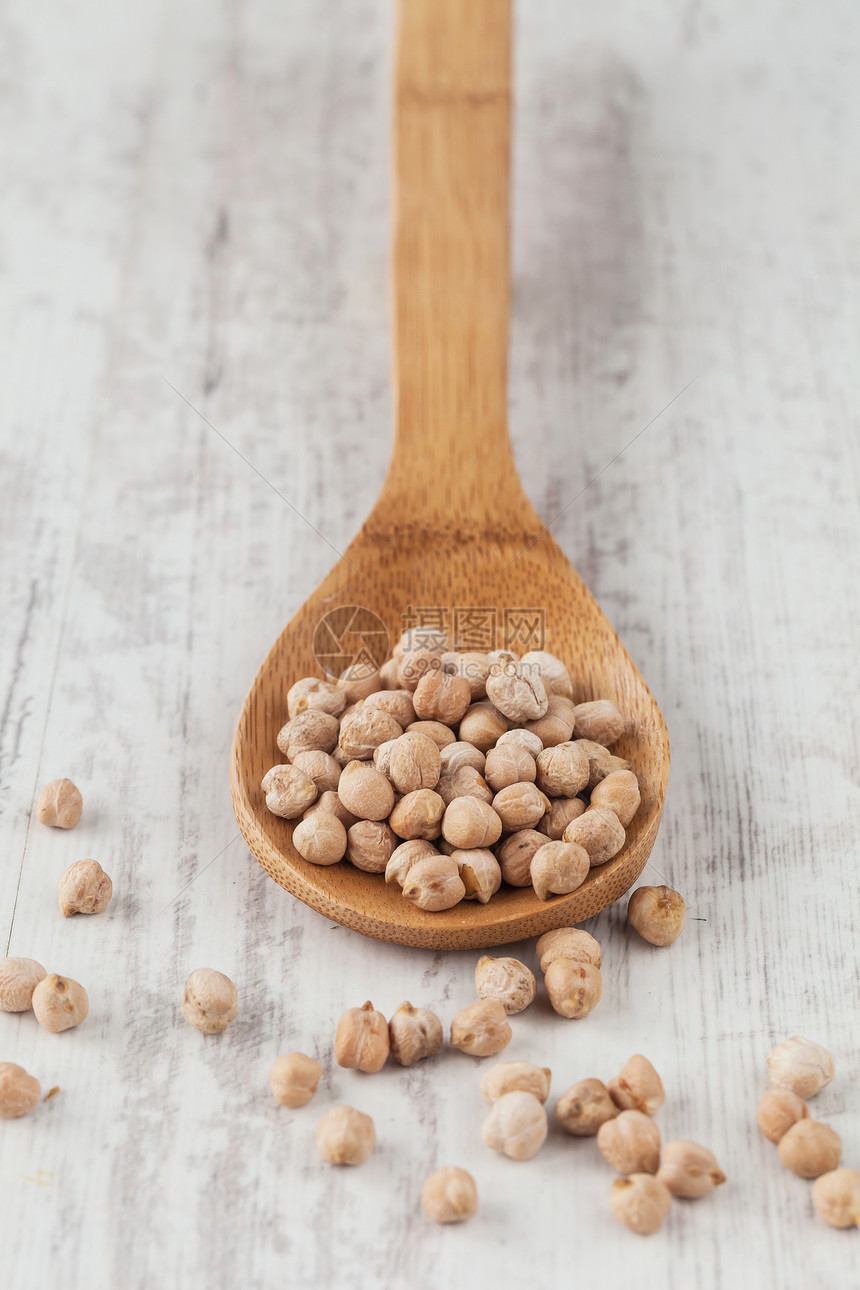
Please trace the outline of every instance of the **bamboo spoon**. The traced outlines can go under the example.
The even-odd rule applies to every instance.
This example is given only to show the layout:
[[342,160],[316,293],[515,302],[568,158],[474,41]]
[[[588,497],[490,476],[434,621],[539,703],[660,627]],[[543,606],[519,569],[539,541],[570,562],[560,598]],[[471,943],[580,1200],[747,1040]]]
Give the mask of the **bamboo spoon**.
[[[506,396],[509,296],[510,0],[399,0],[394,113],[394,385],[396,430],[393,456],[380,498],[346,553],[279,636],[254,681],[238,721],[231,754],[231,785],[235,814],[252,853],[278,883],[329,918],[378,939],[431,948],[486,947],[540,934],[551,928],[581,922],[621,896],[639,876],[654,846],[670,764],[667,732],[658,706],[603,613],[530,504],[519,482],[507,433]],[[619,856],[593,872],[573,894],[541,902],[530,889],[504,889],[486,905],[466,901],[444,913],[424,913],[402,897],[399,889],[344,862],[328,868],[306,863],[291,845],[293,824],[267,812],[260,784],[265,771],[280,760],[275,737],[286,718],[286,692],[296,678],[321,673],[311,644],[319,620],[336,606],[365,606],[382,620],[395,643],[408,606],[492,607],[501,625],[506,610],[544,610],[545,646],[568,663],[579,700],[609,697],[628,718],[630,727],[612,751],[630,760],[639,778],[643,800]]]

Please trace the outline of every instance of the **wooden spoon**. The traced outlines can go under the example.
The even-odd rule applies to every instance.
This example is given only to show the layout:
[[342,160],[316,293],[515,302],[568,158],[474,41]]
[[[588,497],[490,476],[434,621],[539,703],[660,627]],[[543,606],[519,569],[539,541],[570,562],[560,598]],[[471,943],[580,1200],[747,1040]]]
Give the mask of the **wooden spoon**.
[[[506,381],[509,300],[510,0],[399,0],[394,112],[394,382],[396,431],[393,456],[382,492],[368,520],[345,554],[277,639],[250,689],[237,725],[231,755],[231,788],[237,820],[255,858],[279,884],[330,919],[381,940],[432,948],[488,947],[581,922],[621,896],[639,876],[654,844],[670,765],[667,731],[656,703],[604,614],[531,506],[518,479],[507,430]],[[627,716],[629,729],[612,751],[630,760],[640,780],[642,801],[619,856],[592,872],[577,892],[543,902],[530,889],[503,888],[487,905],[466,901],[443,913],[423,913],[380,876],[364,873],[346,862],[322,868],[304,861],[291,844],[293,824],[267,812],[260,784],[266,771],[280,760],[275,735],[287,719],[286,694],[295,679],[322,673],[313,648],[314,633],[323,617],[339,606],[363,606],[384,622],[393,646],[415,607],[445,609],[450,627],[458,610],[477,608],[493,614],[500,634],[475,649],[506,645],[503,627],[543,619],[544,646],[567,662],[575,685],[574,700],[607,697]],[[520,633],[519,652],[541,645]]]

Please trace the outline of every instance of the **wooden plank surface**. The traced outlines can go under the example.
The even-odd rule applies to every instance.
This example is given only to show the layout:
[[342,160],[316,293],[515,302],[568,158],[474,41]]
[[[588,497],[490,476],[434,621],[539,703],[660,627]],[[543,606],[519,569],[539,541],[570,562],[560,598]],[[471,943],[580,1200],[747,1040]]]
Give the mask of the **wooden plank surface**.
[[[555,1097],[577,1077],[611,1075],[634,1050],[650,1055],[667,1083],[663,1137],[692,1136],[715,1149],[731,1182],[706,1201],[676,1207],[660,1235],[642,1242],[616,1225],[605,1198],[612,1177],[592,1145],[552,1137],[530,1165],[499,1159],[480,1145],[479,1063],[450,1050],[430,1065],[368,1078],[333,1068],[328,1055],[338,1013],[368,997],[389,1014],[404,997],[437,1009],[445,1022],[472,997],[475,954],[435,955],[369,942],[306,911],[266,879],[238,839],[227,791],[227,753],[235,716],[259,658],[370,510],[384,472],[389,440],[387,241],[389,14],[385,4],[249,1],[123,6],[80,0],[50,10],[10,0],[2,18],[7,70],[0,85],[2,445],[0,695],[0,952],[32,956],[86,984],[92,1013],[80,1030],[52,1037],[27,1016],[0,1015],[0,1059],[19,1061],[62,1095],[0,1131],[0,1243],[4,1287],[88,1287],[328,1285],[563,1285],[574,1275],[612,1287],[848,1286],[857,1268],[856,1239],[812,1218],[808,1185],[782,1171],[752,1122],[770,1043],[797,1032],[829,1044],[838,1075],[813,1106],[843,1137],[845,1163],[860,1165],[856,863],[860,830],[856,696],[858,527],[856,50],[860,24],[853,4],[521,4],[518,29],[510,421],[526,489],[609,614],[665,712],[674,749],[664,825],[646,875],[684,891],[693,917],[674,949],[655,952],[627,932],[617,906],[589,926],[605,947],[604,1001],[583,1023],[562,1023],[540,1003],[518,1019],[507,1056],[551,1065]],[[381,1147],[361,1171],[331,1172],[315,1159],[315,1117],[338,1100],[374,1113]],[[224,1036],[210,1040],[185,1027],[177,1009],[186,972],[206,964],[228,972],[240,988],[241,1016]],[[434,1229],[417,1208],[423,1177],[445,1161],[471,1169],[482,1193],[481,1214],[464,1229]],[[98,857],[115,879],[116,900],[100,918],[61,920],[54,897],[57,874],[83,854]],[[293,1114],[270,1101],[266,1074],[274,1056],[295,1046],[323,1056],[327,1071],[315,1102]],[[65,773],[83,788],[85,819],[67,836],[29,824],[39,783]]]

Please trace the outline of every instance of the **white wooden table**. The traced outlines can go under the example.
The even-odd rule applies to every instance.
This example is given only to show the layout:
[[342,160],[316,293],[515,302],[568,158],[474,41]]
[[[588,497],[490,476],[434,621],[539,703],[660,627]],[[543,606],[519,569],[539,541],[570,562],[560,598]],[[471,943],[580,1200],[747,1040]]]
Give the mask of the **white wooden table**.
[[[554,1134],[531,1165],[499,1159],[480,1145],[479,1063],[449,1050],[432,1063],[368,1078],[334,1068],[328,1054],[340,1010],[369,998],[388,1014],[405,997],[450,1016],[471,998],[475,953],[435,955],[369,942],[309,912],[266,878],[238,838],[227,790],[228,743],[244,692],[271,639],[332,563],[351,537],[372,504],[386,465],[390,418],[386,305],[389,13],[383,0],[159,0],[142,4],[7,2],[3,20],[0,385],[3,413],[0,951],[31,956],[86,983],[92,1014],[79,1030],[53,1037],[27,1016],[0,1015],[0,1059],[18,1061],[62,1093],[31,1116],[0,1126],[0,1283],[6,1289],[464,1286],[839,1287],[857,1284],[858,1235],[828,1230],[812,1216],[809,1185],[785,1172],[753,1123],[770,1043],[797,1032],[829,1044],[839,1073],[812,1108],[843,1136],[845,1163],[860,1165],[858,968],[858,478],[857,6],[851,3],[522,3],[518,32],[511,417],[518,462],[533,500],[608,612],[665,711],[674,748],[665,821],[646,878],[675,884],[691,903],[689,926],[673,950],[654,951],[625,929],[623,903],[588,925],[605,947],[604,1002],[584,1023],[563,1023],[539,1003],[518,1020],[507,1056],[551,1065],[555,1097],[576,1078],[612,1075],[633,1051],[646,1052],[665,1076],[664,1138],[691,1136],[715,1149],[730,1182],[705,1201],[677,1205],[661,1233],[646,1242],[620,1228],[608,1211],[609,1172],[593,1145]],[[317,1162],[312,1136],[316,1115],[341,1100],[375,1114],[380,1149],[360,1171],[333,1171]],[[240,988],[241,1016],[222,1038],[203,1038],[179,1018],[183,978],[201,964],[227,971]],[[471,1169],[482,1193],[480,1216],[460,1229],[436,1229],[418,1209],[422,1179],[445,1161]],[[113,876],[117,898],[101,918],[62,920],[54,899],[57,874],[82,855],[97,856]],[[325,1056],[326,1074],[315,1102],[295,1114],[274,1105],[266,1078],[273,1057],[294,1047]],[[39,784],[67,773],[83,788],[86,815],[69,835],[30,822]]]

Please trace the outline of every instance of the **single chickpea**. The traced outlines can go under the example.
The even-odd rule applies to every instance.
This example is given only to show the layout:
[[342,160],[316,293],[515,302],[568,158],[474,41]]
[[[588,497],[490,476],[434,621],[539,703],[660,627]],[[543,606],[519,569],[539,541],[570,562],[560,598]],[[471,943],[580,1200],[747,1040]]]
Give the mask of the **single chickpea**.
[[843,1167],[819,1175],[812,1187],[812,1201],[816,1214],[832,1227],[840,1229],[860,1226],[860,1171]]
[[467,680],[470,686],[472,702],[485,698],[486,690],[486,682],[491,666],[491,660],[486,653],[470,651],[464,652],[449,651],[442,655],[441,663],[444,671]]
[[277,736],[277,744],[280,751],[292,762],[298,752],[305,750],[316,750],[331,753],[338,740],[339,722],[337,718],[319,709],[306,709],[306,710],[283,727]]
[[403,733],[401,727],[395,718],[381,708],[363,704],[341,719],[338,745],[343,753],[350,758],[365,761],[371,760],[375,749],[385,742],[399,738]]
[[563,832],[571,822],[583,814],[586,808],[586,804],[580,797],[562,798],[550,799],[550,808],[538,823],[537,830],[545,834],[550,840],[555,841],[563,840]]
[[431,840],[439,836],[441,831],[441,821],[446,806],[442,798],[437,792],[430,789],[419,789],[404,795],[394,807],[389,818],[391,828],[400,837],[406,840],[422,839]]
[[453,1166],[446,1166],[435,1171],[426,1181],[422,1190],[422,1205],[428,1217],[440,1224],[465,1222],[477,1212],[478,1204],[477,1188],[471,1175],[463,1169]]
[[606,809],[616,814],[624,828],[628,828],[641,803],[641,796],[637,777],[633,771],[621,770],[610,772],[591,792],[590,803],[591,807]]
[[756,1122],[763,1135],[775,1145],[796,1122],[809,1116],[809,1111],[805,1102],[788,1088],[772,1088],[765,1092],[759,1104],[756,1115]]
[[568,669],[561,659],[546,651],[537,650],[525,653],[520,660],[520,665],[524,673],[530,673],[536,670],[540,676],[548,695],[560,695],[570,699],[572,695],[572,684]]
[[621,1110],[638,1110],[651,1116],[655,1115],[665,1101],[665,1090],[660,1076],[650,1061],[641,1054],[636,1054],[629,1059],[619,1074],[609,1081],[608,1090],[612,1099]]
[[495,958],[485,954],[478,961],[475,971],[475,979],[478,996],[482,999],[496,999],[501,1002],[507,1014],[512,1015],[524,1010],[533,1002],[536,992],[535,977],[528,967],[517,959],[509,957]]
[[413,699],[416,717],[420,720],[428,720],[439,721],[448,726],[456,725],[465,714],[471,702],[471,688],[468,680],[437,669],[424,673],[415,689]]
[[409,870],[418,860],[439,854],[437,848],[428,841],[417,839],[403,842],[394,849],[386,866],[385,873],[385,883],[394,884],[402,888]]
[[394,805],[394,790],[387,777],[370,765],[361,761],[350,761],[342,770],[338,786],[338,796],[345,807],[360,820],[382,821],[388,818]]
[[297,1108],[309,1102],[316,1092],[322,1073],[322,1067],[313,1059],[299,1052],[292,1052],[278,1058],[271,1068],[269,1077],[273,1095],[280,1104],[293,1108]]
[[86,914],[94,914],[104,911],[111,899],[113,890],[111,880],[100,864],[92,859],[84,859],[69,866],[60,877],[58,885],[58,898],[61,911],[64,917],[69,917],[77,913]]
[[358,1165],[367,1160],[373,1152],[376,1142],[374,1124],[371,1117],[348,1106],[336,1106],[322,1116],[318,1122],[316,1130],[316,1143],[319,1156],[327,1163],[339,1165]]
[[36,1019],[42,1027],[52,1033],[58,1033],[77,1026],[88,1016],[89,1004],[87,993],[83,986],[69,977],[52,974],[40,980],[33,991],[32,1006]]
[[549,841],[535,852],[531,862],[530,873],[535,892],[541,900],[548,900],[551,896],[569,894],[580,887],[590,871],[590,860],[587,852],[579,845],[562,841]]
[[605,747],[615,742],[624,733],[626,726],[625,720],[615,706],[609,700],[597,700],[576,705],[574,710],[575,720],[575,729],[579,737],[595,742]]
[[686,915],[686,903],[680,894],[666,885],[654,887],[646,885],[635,890],[628,901],[627,916],[629,923],[642,938],[651,944],[662,947],[673,943],[683,931]]
[[451,908],[465,897],[465,886],[456,863],[452,858],[442,855],[437,855],[418,860],[408,871],[402,887],[402,895],[426,912],[438,912]]
[[470,743],[483,753],[487,752],[508,729],[508,721],[490,701],[479,701],[471,705],[462,719],[459,728],[459,740]]
[[43,966],[33,959],[18,957],[8,957],[0,959],[0,1012],[23,1012],[31,1009],[34,989],[47,975]]
[[569,798],[574,797],[586,787],[588,780],[588,758],[576,742],[565,742],[545,749],[538,756],[536,766],[538,787],[549,796]]
[[182,1013],[186,1021],[204,1034],[221,1034],[238,1014],[238,995],[234,983],[225,975],[212,969],[195,969],[186,980],[182,1004]]
[[802,1098],[807,1099],[815,1095],[832,1080],[835,1068],[832,1056],[823,1046],[799,1036],[794,1036],[772,1047],[767,1059],[770,1075],[770,1082],[773,1087],[788,1088]]
[[536,947],[541,969],[545,974],[552,962],[565,959],[590,964],[597,968],[601,968],[602,954],[599,943],[589,933],[575,927],[553,929],[539,938]]
[[320,750],[303,750],[296,754],[292,764],[305,773],[314,784],[320,794],[337,790],[341,769],[340,765],[331,755]]
[[369,820],[358,820],[347,832],[346,857],[356,868],[369,873],[384,873],[397,844],[398,840],[390,826],[385,821]]
[[314,677],[306,677],[295,682],[288,692],[287,699],[288,713],[291,720],[309,709],[317,709],[338,718],[345,708],[347,700],[343,690],[331,682]]
[[41,1087],[39,1081],[18,1064],[9,1062],[0,1062],[0,1119],[9,1119],[21,1117],[31,1111],[37,1104],[41,1095]]
[[496,999],[485,999],[472,1004],[458,1012],[451,1023],[450,1038],[453,1046],[470,1055],[481,1057],[493,1055],[507,1046],[512,1036],[512,1032],[503,1003]]
[[291,819],[298,817],[317,799],[318,791],[312,780],[302,771],[296,767],[288,764],[273,766],[263,778],[261,786],[266,798],[266,806],[270,812],[282,818]]
[[568,959],[560,959],[550,964],[545,974],[545,985],[551,1005],[559,1015],[572,1019],[578,1019],[586,1015],[596,1007],[602,995],[602,981],[600,970],[589,963],[578,962]]
[[442,833],[445,839],[457,849],[466,850],[482,849],[493,845],[501,837],[502,821],[492,806],[473,796],[455,798],[445,809],[442,821]]
[[609,861],[622,849],[626,836],[624,828],[613,812],[588,808],[584,814],[570,823],[565,830],[563,836],[564,841],[577,843],[589,853],[591,866],[596,867]]
[[416,716],[411,693],[405,690],[392,689],[379,691],[369,695],[365,701],[365,707],[376,707],[388,713],[398,724],[403,729],[416,720]]
[[493,793],[483,776],[472,766],[463,766],[451,774],[441,776],[437,789],[447,805],[457,797],[472,796],[488,803],[492,801]]
[[293,831],[292,842],[299,854],[310,863],[326,866],[338,863],[345,855],[347,844],[347,832],[344,826],[336,816],[327,812],[318,812],[298,822]]
[[545,715],[549,700],[546,690],[538,672],[524,672],[518,662],[511,654],[494,664],[487,679],[486,690],[488,698],[501,713],[517,726],[535,720]]
[[366,1073],[377,1073],[388,1059],[390,1046],[388,1024],[383,1015],[374,1009],[371,1002],[367,1001],[361,1008],[355,1007],[347,1010],[341,1017],[338,1023],[335,1040],[335,1057],[339,1066],[350,1069],[357,1069]]
[[726,1181],[726,1177],[720,1168],[714,1154],[708,1149],[690,1141],[674,1141],[666,1144],[662,1151],[660,1167],[656,1177],[664,1183],[673,1196],[694,1199],[702,1197]]
[[597,784],[609,774],[620,769],[630,770],[631,766],[629,761],[611,754],[604,746],[594,741],[578,737],[578,731],[576,740],[585,751],[589,760],[589,778],[586,791],[591,792]]
[[505,745],[497,745],[487,753],[484,777],[488,785],[496,792],[520,782],[534,782],[536,775],[536,761],[520,743],[509,743]]
[[396,740],[389,756],[388,774],[396,790],[404,794],[423,789],[435,789],[440,776],[441,760],[439,748],[433,740],[421,733],[406,733]]
[[433,1012],[424,1008],[415,1008],[409,1001],[402,1003],[389,1021],[390,1054],[401,1066],[408,1067],[438,1052],[443,1043],[443,1028],[440,1020]]
[[619,1113],[615,1118],[606,1120],[599,1128],[597,1134],[597,1145],[607,1162],[620,1174],[646,1173],[655,1175],[659,1167],[660,1157],[660,1131],[652,1118],[637,1110],[626,1110]]
[[493,1103],[482,1128],[482,1136],[486,1145],[514,1160],[523,1161],[533,1158],[545,1142],[548,1131],[548,1123],[545,1109],[540,1100],[531,1093],[518,1089],[504,1094]]
[[565,1131],[573,1136],[595,1136],[602,1124],[617,1117],[619,1111],[602,1081],[594,1078],[579,1081],[567,1090],[557,1102],[555,1110],[557,1118]]
[[438,721],[417,720],[408,726],[405,733],[422,734],[429,738],[441,749],[457,741],[454,732],[449,727]]
[[488,1069],[482,1077],[479,1086],[481,1094],[485,1101],[491,1105],[507,1093],[517,1090],[528,1092],[535,1096],[543,1105],[548,1098],[551,1079],[551,1070],[528,1062],[521,1061],[500,1062]]
[[574,704],[562,695],[550,694],[547,710],[543,717],[526,723],[524,729],[540,739],[544,750],[571,740],[574,729]]
[[470,766],[483,776],[486,762],[486,757],[481,751],[470,744],[463,741],[456,741],[440,749],[440,768],[442,774],[452,775],[464,767]]
[[647,1173],[633,1173],[628,1176],[616,1179],[610,1188],[610,1205],[613,1215],[622,1223],[637,1234],[647,1235],[657,1231],[670,1211],[672,1199],[671,1193],[661,1181]]
[[803,1178],[815,1178],[838,1167],[841,1157],[841,1139],[829,1126],[810,1118],[805,1118],[798,1121],[786,1131],[779,1141],[777,1148],[781,1163],[792,1172]]
[[345,807],[341,801],[337,791],[326,791],[321,793],[319,797],[303,814],[302,819],[307,821],[315,812],[325,812],[335,816],[343,825],[346,830],[356,822],[356,817],[349,811]]
[[522,887],[531,886],[531,862],[534,855],[546,840],[545,835],[532,829],[522,829],[511,833],[498,848],[497,857],[500,867],[503,881],[512,886]]
[[47,783],[41,790],[37,798],[36,812],[39,822],[52,827],[67,829],[75,827],[79,822],[82,812],[82,795],[74,783],[66,777]]
[[502,881],[501,870],[497,860],[489,849],[473,849],[452,851],[451,858],[457,865],[465,890],[464,899],[473,899],[485,905],[499,889]]
[[507,731],[498,738],[495,748],[504,748],[515,746],[529,754],[535,762],[543,747],[543,743],[537,735],[521,727],[518,727]]
[[531,828],[541,820],[549,806],[548,799],[534,783],[517,783],[496,793],[491,806],[499,818],[505,831],[513,832]]

